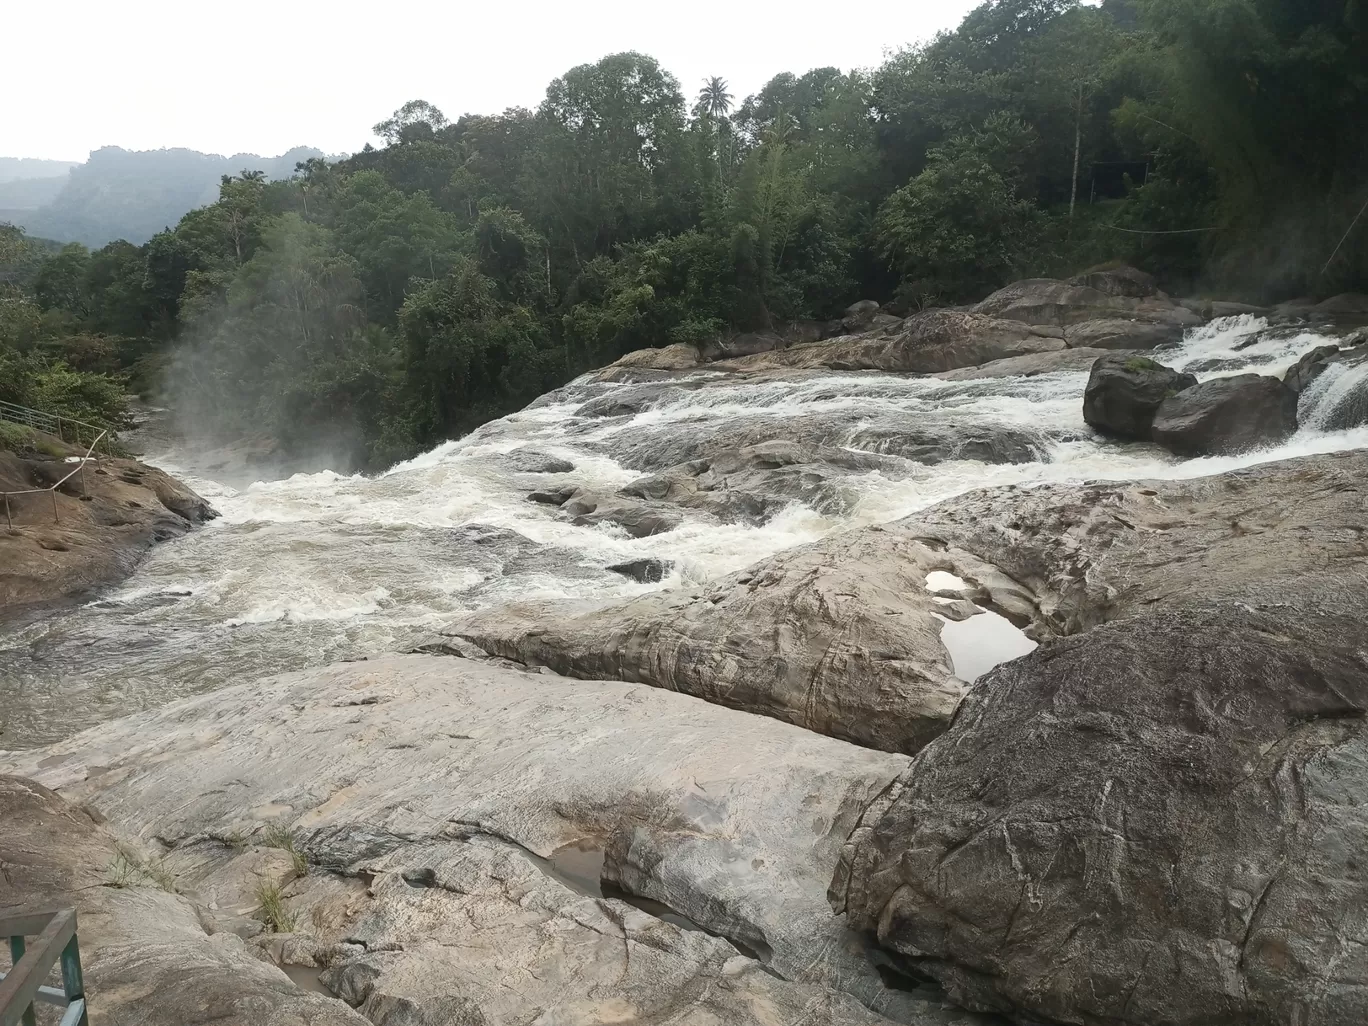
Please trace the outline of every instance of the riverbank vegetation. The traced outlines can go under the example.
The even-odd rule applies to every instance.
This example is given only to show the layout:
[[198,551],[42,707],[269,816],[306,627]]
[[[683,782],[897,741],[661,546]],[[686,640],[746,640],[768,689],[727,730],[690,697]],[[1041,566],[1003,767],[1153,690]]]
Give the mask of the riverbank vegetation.
[[516,408],[581,371],[638,348],[780,329],[802,318],[830,319],[856,298],[875,298],[906,310],[973,299],[1017,276],[1066,274],[1114,259],[1142,265],[1170,289],[1266,301],[1368,288],[1368,183],[1368,9],[1356,0],[1105,0],[1097,7],[1064,0],[989,0],[953,31],[898,52],[868,72],[823,68],[775,77],[755,96],[735,97],[722,77],[686,88],[645,54],[618,53],[555,78],[539,108],[451,119],[423,100],[407,104],[375,128],[384,143],[336,163],[311,158],[285,181],[250,173],[224,179],[217,199],[141,245],[43,248],[10,230],[0,300],[0,398],[116,422],[122,384],[171,397],[188,428],[218,438],[266,432],[296,447],[324,445],[366,469],[383,466]]

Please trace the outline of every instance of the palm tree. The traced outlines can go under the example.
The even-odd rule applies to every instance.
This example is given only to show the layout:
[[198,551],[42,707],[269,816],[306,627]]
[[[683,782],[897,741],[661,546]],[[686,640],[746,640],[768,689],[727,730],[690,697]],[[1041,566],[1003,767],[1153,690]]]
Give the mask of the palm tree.
[[734,97],[727,91],[728,83],[718,75],[704,80],[705,84],[698,97],[699,105],[706,113],[715,118],[724,118],[732,108]]

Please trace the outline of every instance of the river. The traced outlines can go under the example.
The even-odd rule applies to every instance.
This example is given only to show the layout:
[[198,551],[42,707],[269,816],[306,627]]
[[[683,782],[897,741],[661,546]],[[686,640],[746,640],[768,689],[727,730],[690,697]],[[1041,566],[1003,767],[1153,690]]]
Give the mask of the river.
[[[157,549],[124,585],[92,602],[47,613],[0,636],[0,749],[36,747],[113,717],[267,674],[409,647],[456,614],[513,599],[571,596],[606,600],[723,576],[769,554],[843,529],[897,519],[975,487],[1087,480],[1194,477],[1270,460],[1368,446],[1368,428],[1331,432],[1318,429],[1330,408],[1360,395],[1357,370],[1331,377],[1303,397],[1303,430],[1281,447],[1232,457],[1181,461],[1152,446],[1109,443],[1088,430],[1080,413],[1086,373],[953,382],[870,373],[800,374],[753,380],[700,371],[630,416],[577,417],[581,404],[632,387],[579,380],[527,408],[371,478],[323,471],[235,488],[208,478],[191,457],[175,450],[149,453],[147,460],[186,480],[223,514],[221,520]],[[666,533],[638,540],[610,525],[576,526],[556,508],[527,501],[529,491],[571,483],[606,492],[684,458],[703,440],[817,430],[847,448],[887,451],[901,424],[970,438],[959,454],[894,475],[874,472],[849,478],[839,493],[814,505],[792,504],[761,524],[719,524],[704,517]],[[1160,355],[1164,363],[1205,377],[1244,372],[1279,373],[1328,338],[1245,315],[1191,331],[1180,348]],[[660,583],[643,585],[606,568],[642,556],[669,560],[674,570]],[[973,439],[1027,446],[1025,462],[983,463]],[[574,464],[570,472],[537,472],[536,464],[552,457]]]

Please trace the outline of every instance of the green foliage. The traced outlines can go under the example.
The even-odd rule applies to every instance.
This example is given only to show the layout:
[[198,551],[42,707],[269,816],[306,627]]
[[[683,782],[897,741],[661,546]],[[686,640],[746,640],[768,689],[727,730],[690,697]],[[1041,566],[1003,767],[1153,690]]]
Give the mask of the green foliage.
[[1129,372],[1136,373],[1147,371],[1162,370],[1162,366],[1154,360],[1142,357],[1132,357],[1125,362],[1124,369]]
[[298,920],[297,915],[289,911],[280,885],[263,880],[258,883],[255,894],[257,902],[256,918],[264,924],[269,933],[290,933],[294,931]]

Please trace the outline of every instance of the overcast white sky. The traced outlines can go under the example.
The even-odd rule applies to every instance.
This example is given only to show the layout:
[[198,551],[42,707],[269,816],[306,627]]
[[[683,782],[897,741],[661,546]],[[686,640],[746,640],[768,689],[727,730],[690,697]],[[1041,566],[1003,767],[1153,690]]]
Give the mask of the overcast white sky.
[[692,97],[708,74],[725,76],[738,100],[781,71],[802,72],[814,66],[869,67],[886,52],[957,24],[977,0],[794,0],[733,0],[729,3],[663,4],[646,0],[492,0],[476,3],[387,0],[379,3],[271,1],[246,5],[202,0],[70,0],[22,3],[15,1],[4,12],[6,80],[22,84],[0,108],[0,155],[77,160],[104,144],[137,149],[182,146],[207,152],[277,154],[297,145],[312,145],[330,153],[352,152],[372,139],[369,128],[409,98],[427,98],[453,119],[465,112],[494,113],[514,105],[536,106],[550,80],[575,65],[630,48],[651,54],[680,80],[686,95]]

